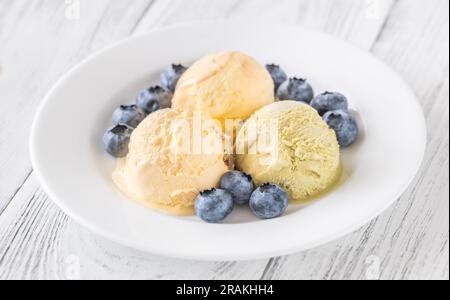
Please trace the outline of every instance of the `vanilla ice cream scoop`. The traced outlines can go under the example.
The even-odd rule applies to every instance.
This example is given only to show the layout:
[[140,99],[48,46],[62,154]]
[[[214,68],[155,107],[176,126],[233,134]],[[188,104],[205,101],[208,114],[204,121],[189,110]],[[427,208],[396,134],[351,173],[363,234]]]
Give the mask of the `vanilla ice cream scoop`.
[[172,103],[174,108],[195,111],[201,111],[211,116],[220,120],[231,119],[246,119],[257,110],[265,106],[274,102],[274,84],[270,75],[264,67],[252,58],[244,54],[237,52],[224,52],[216,54],[208,55],[195,63],[185,72],[178,82]]
[[119,160],[113,175],[114,182],[125,195],[145,205],[170,214],[181,215],[194,215],[194,205],[195,199],[200,192],[217,186],[223,174],[230,170],[232,163],[231,157],[225,154],[225,137],[218,122],[210,119],[173,109],[164,109],[150,115],[136,128],[131,137],[128,156]]
[[282,187],[288,192],[290,201],[303,203],[330,188],[336,181],[340,174],[340,150],[335,133],[322,119],[316,111],[308,105],[293,101],[279,101],[260,110],[247,120],[237,136],[236,145],[237,156],[236,164],[239,169],[251,175],[257,185],[268,183],[275,183]]

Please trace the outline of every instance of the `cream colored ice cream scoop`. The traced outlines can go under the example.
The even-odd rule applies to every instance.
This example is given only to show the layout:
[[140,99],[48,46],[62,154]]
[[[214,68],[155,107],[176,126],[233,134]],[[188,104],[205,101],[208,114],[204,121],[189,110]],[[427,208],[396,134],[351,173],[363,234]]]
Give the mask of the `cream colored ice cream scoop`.
[[270,75],[264,67],[252,58],[244,54],[237,52],[223,52],[206,56],[193,64],[183,75],[178,82],[172,103],[174,108],[196,111],[201,111],[210,115],[220,120],[229,119],[246,119],[257,110],[265,106],[274,102],[274,84]]
[[340,150],[334,131],[330,129],[315,110],[308,105],[293,101],[281,101],[270,105],[256,112],[244,125],[237,136],[236,145],[236,151],[242,155],[237,155],[236,162],[238,168],[252,176],[256,184],[260,185],[268,182],[278,184],[288,192],[291,201],[306,202],[312,197],[330,188],[338,178],[340,169]]
[[190,113],[172,109],[164,109],[150,115],[142,122],[132,134],[127,157],[119,160],[113,175],[114,182],[125,195],[148,206],[167,213],[178,215],[194,215],[194,201],[199,192],[217,186],[223,174],[231,168],[232,162],[231,157],[225,154],[224,147],[225,138],[217,121],[198,116],[194,116]]

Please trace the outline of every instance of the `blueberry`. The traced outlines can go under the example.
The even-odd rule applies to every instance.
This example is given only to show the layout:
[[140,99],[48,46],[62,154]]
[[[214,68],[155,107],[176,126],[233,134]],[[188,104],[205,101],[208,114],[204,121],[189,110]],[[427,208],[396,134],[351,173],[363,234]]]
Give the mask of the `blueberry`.
[[113,125],[118,125],[120,124],[129,126],[135,128],[145,119],[146,115],[143,111],[138,108],[137,105],[132,105],[130,106],[121,106],[114,111],[112,119],[113,123]]
[[354,143],[358,139],[359,131],[358,126],[355,120],[348,111],[341,110],[327,112],[323,117],[324,121],[335,131],[339,143],[342,148],[348,147]]
[[179,79],[187,69],[187,68],[180,64],[176,65],[177,64],[173,64],[165,70],[161,75],[160,82],[161,86],[171,91],[172,92],[174,92]]
[[294,100],[302,102],[309,104],[314,97],[314,93],[313,89],[309,83],[304,79],[300,79],[295,77],[287,80],[280,86],[277,92],[277,97],[281,100]]
[[284,82],[288,79],[287,75],[283,69],[278,65],[274,64],[268,64],[270,65],[266,65],[266,68],[273,80],[275,85],[275,93],[281,85]]
[[262,219],[269,219],[276,218],[282,216],[286,212],[288,205],[288,194],[280,187],[276,185],[267,183],[263,185],[254,191],[250,199],[250,207],[254,214],[258,217]]
[[322,116],[329,111],[340,110],[348,111],[348,102],[347,98],[343,95],[339,93],[326,92],[314,98],[311,103],[311,106],[318,111],[318,113]]
[[222,221],[233,211],[234,205],[233,198],[231,194],[224,190],[218,189],[212,189],[200,193],[196,199],[195,208],[197,216],[206,222],[211,223],[218,223]]
[[151,87],[140,92],[137,98],[137,104],[139,108],[148,114],[150,114],[158,110],[162,105],[164,103],[170,102],[172,98],[173,94],[168,90],[164,88],[159,86],[154,86],[156,87]]
[[118,158],[126,156],[128,152],[128,146],[132,132],[133,132],[133,128],[126,125],[118,125],[113,128],[105,132],[102,140],[105,151],[114,157]]
[[242,172],[236,171],[230,171],[225,174],[221,179],[220,184],[222,189],[228,191],[233,197],[235,204],[241,205],[248,204],[250,197],[254,190],[253,182],[251,176],[248,175]]

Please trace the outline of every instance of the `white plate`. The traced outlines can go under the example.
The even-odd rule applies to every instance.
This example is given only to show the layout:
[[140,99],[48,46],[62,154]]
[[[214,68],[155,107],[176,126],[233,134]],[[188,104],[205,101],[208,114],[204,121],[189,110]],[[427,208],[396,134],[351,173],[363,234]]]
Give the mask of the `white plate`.
[[[426,144],[426,129],[422,111],[414,95],[401,79],[384,64],[371,55],[332,37],[300,28],[259,24],[242,24],[223,22],[192,24],[168,28],[126,40],[99,53],[86,60],[61,79],[48,95],[37,113],[31,136],[31,156],[35,171],[44,189],[60,208],[75,220],[99,234],[121,244],[158,255],[203,260],[242,260],[263,258],[288,254],[320,245],[350,233],[377,216],[394,202],[409,185],[419,168]],[[289,74],[309,78],[317,92],[329,90],[342,92],[348,96],[353,107],[358,113],[364,132],[358,143],[343,153],[344,168],[349,177],[345,184],[307,207],[291,206],[287,215],[278,219],[263,221],[255,219],[245,208],[234,212],[227,224],[214,225],[202,223],[194,217],[183,218],[163,215],[143,207],[125,198],[117,191],[110,178],[115,161],[104,153],[100,141],[104,130],[109,127],[111,114],[118,105],[131,102],[141,88],[157,83],[159,73],[172,62],[190,63],[206,54],[224,50],[240,50],[256,58],[262,63],[275,62],[281,64]]]

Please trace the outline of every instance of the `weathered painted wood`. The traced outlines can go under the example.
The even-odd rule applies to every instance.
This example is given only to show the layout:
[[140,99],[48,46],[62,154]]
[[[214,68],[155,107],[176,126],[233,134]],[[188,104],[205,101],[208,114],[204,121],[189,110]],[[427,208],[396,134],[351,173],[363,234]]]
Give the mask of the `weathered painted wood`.
[[276,260],[271,265],[268,278],[285,278],[298,266],[306,264],[317,267],[316,262],[326,260],[318,265],[323,267],[324,278],[340,278],[365,279],[371,262],[371,256],[379,257],[381,279],[417,279],[448,278],[449,259],[448,254],[449,187],[448,164],[449,127],[448,102],[449,97],[448,74],[448,13],[438,13],[448,11],[448,1],[430,1],[425,6],[423,1],[399,1],[393,8],[381,34],[372,48],[375,54],[387,62],[403,76],[417,94],[426,113],[429,136],[428,150],[422,169],[417,178],[408,190],[395,205],[371,224],[335,245],[333,254],[325,257],[312,255],[320,250],[314,250],[290,257]]
[[[419,0],[398,1],[382,0],[287,0],[281,1],[263,0],[178,0],[134,1],[132,6],[125,0],[108,1],[104,0],[91,1],[81,0],[80,19],[68,20],[64,2],[18,0],[12,5],[4,5],[5,1],[0,1],[0,211],[7,206],[0,218],[0,279],[44,278],[49,279],[80,278],[211,279],[368,279],[376,277],[378,258],[380,278],[425,278],[448,279],[448,49],[448,2],[444,0],[423,1]],[[64,71],[89,53],[134,32],[142,32],[174,23],[203,19],[243,18],[254,15],[271,21],[302,25],[323,30],[366,49],[372,49],[374,53],[394,67],[413,87],[420,98],[426,112],[430,134],[430,144],[423,170],[413,185],[397,204],[369,225],[349,236],[319,248],[283,258],[250,262],[197,262],[177,260],[152,256],[116,245],[92,234],[68,218],[45,196],[31,171],[27,151],[27,137],[32,116],[40,100],[50,86]],[[29,46],[32,41],[38,41],[37,45]]]
[[28,137],[34,113],[43,97],[58,78],[67,70],[94,50],[99,49],[131,34],[145,11],[151,6],[153,0],[135,0],[131,6],[127,0],[109,1],[105,0],[87,1],[80,1],[80,15],[70,9],[73,2],[50,0],[38,0],[34,1],[0,1],[0,143],[0,214],[31,172],[28,149]]

